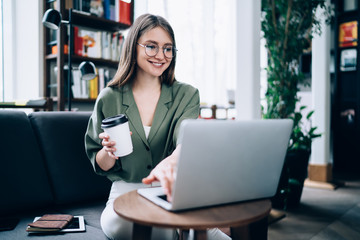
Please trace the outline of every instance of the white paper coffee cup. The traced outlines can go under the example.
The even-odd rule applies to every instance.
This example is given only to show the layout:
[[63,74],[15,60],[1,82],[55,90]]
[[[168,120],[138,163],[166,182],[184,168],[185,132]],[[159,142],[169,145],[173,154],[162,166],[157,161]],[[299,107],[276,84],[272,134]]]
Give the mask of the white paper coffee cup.
[[107,118],[102,121],[101,129],[102,128],[109,136],[111,141],[114,141],[116,150],[114,153],[115,156],[120,157],[125,156],[133,152],[133,147],[130,132],[129,125],[127,117],[123,114],[122,114]]

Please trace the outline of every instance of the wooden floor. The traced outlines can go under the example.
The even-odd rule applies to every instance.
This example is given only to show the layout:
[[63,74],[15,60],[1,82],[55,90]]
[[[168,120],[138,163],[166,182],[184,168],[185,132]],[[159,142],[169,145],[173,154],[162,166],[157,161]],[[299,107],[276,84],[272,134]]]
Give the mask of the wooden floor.
[[339,179],[344,185],[339,187],[334,190],[321,188],[306,187],[304,188],[300,206],[295,209],[284,211],[283,212],[287,216],[276,222],[269,225],[268,240],[360,240],[360,175],[357,179],[347,180]]

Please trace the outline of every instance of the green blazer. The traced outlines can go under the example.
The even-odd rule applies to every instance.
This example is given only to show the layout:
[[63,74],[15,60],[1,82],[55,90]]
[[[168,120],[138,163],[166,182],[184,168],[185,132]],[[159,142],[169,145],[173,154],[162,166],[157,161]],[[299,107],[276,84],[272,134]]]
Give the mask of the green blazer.
[[[141,182],[142,178],[147,176],[154,167],[162,160],[171,154],[177,145],[178,132],[181,121],[189,118],[196,119],[199,115],[199,93],[197,89],[187,84],[175,81],[172,86],[162,84],[161,94],[156,108],[152,126],[148,138],[146,138],[139,112],[132,93],[131,87],[127,86],[119,88],[107,87],[101,91],[96,101],[92,115],[89,121],[85,137],[85,144],[86,152],[97,174],[107,176],[111,181],[122,180],[129,182]],[[97,164],[95,160],[96,154],[102,148],[101,141],[98,136],[103,131],[101,128],[101,121],[105,118],[120,114],[124,114],[128,117],[130,130],[132,133],[133,152],[126,156],[119,158],[113,168],[108,171],[103,171]]]

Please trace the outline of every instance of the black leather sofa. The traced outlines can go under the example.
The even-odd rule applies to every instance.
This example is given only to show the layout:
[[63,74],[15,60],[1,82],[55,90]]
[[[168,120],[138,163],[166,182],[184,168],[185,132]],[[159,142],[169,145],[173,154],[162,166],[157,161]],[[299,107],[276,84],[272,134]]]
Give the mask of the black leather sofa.
[[[20,220],[14,230],[0,231],[0,239],[8,240],[19,239],[88,239],[107,239],[100,228],[100,216],[105,204],[110,190],[111,182],[104,177],[96,175],[85,153],[84,144],[84,136],[89,118],[91,113],[85,112],[35,112],[28,115],[21,111],[11,110],[0,110],[0,187],[1,191],[0,204],[0,219],[4,222],[14,219]],[[86,232],[60,234],[30,235],[25,230],[28,223],[33,221],[34,217],[48,214],[60,213],[84,216],[86,227]]]

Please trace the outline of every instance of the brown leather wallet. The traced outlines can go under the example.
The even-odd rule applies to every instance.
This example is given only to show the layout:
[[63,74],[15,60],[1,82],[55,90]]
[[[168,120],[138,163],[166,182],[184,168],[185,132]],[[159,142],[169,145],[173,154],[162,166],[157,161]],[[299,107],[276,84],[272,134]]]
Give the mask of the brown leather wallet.
[[66,227],[71,220],[73,219],[73,215],[63,214],[48,214],[44,215],[33,223],[29,223],[27,229],[25,230],[29,232],[36,231],[58,231]]

